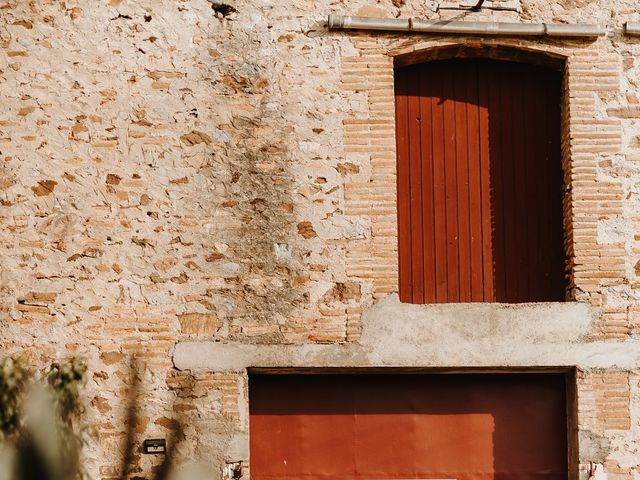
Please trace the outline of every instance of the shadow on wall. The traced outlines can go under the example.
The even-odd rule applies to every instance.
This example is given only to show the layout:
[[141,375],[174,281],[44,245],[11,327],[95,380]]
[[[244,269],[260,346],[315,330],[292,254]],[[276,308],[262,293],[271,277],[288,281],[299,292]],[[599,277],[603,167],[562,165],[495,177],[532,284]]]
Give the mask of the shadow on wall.
[[213,304],[224,310],[217,313],[229,321],[229,336],[247,341],[262,342],[276,342],[283,339],[279,324],[290,317],[290,312],[307,301],[303,291],[293,285],[301,264],[292,253],[296,226],[293,205],[294,178],[290,170],[291,159],[286,135],[266,119],[257,115],[253,117],[234,116],[232,123],[236,144],[222,153],[212,155],[202,174],[224,185],[226,201],[222,203],[220,210],[224,223],[217,231],[215,240],[228,247],[222,252],[211,242],[212,253],[206,259],[213,267],[222,270],[224,285],[209,288],[207,292]]

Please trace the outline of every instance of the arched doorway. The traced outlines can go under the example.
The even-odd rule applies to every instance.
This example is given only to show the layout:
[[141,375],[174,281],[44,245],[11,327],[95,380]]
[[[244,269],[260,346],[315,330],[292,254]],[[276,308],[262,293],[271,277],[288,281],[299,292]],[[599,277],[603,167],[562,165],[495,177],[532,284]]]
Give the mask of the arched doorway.
[[563,224],[563,180],[561,158],[561,73],[552,68],[486,58],[442,59],[395,69],[400,297],[402,301],[413,303],[497,302],[517,302],[564,301],[566,287]]

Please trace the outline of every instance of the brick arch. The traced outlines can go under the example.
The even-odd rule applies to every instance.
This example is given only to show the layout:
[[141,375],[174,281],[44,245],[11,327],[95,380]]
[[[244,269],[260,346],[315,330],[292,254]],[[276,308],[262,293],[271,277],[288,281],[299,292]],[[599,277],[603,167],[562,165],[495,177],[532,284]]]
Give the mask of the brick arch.
[[390,54],[393,58],[395,67],[399,67],[438,60],[445,60],[457,58],[477,58],[509,61],[562,71],[565,67],[567,59],[565,54],[553,51],[499,43],[472,42],[450,44],[424,47],[417,46],[409,52],[395,53]]

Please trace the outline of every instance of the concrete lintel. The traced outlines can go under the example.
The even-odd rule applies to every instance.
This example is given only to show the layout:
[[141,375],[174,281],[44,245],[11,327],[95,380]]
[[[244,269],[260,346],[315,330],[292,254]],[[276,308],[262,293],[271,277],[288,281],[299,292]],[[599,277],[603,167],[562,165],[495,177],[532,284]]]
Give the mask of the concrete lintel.
[[472,345],[438,348],[432,345],[426,346],[419,352],[413,347],[399,349],[397,354],[391,356],[375,355],[373,360],[361,346],[333,345],[292,345],[276,346],[228,344],[212,342],[183,342],[176,346],[173,358],[175,366],[180,370],[207,371],[239,371],[253,367],[298,367],[303,368],[326,367],[345,368],[368,367],[405,367],[409,368],[464,367],[543,367],[576,366],[584,369],[597,368],[610,368],[633,369],[640,367],[640,352],[637,346],[631,342],[595,342],[564,347],[559,345],[514,346],[510,349],[489,346]]
[[396,295],[390,295],[363,313],[363,332],[359,342],[339,344],[258,345],[234,343],[204,342],[185,342],[177,344],[174,353],[174,363],[178,369],[193,370],[239,371],[252,367],[385,367],[522,367],[577,366],[583,368],[637,368],[640,364],[640,350],[632,342],[616,341],[587,341],[586,337],[592,329],[593,313],[588,305],[579,303],[549,303],[516,305],[486,304],[409,305],[400,303]]

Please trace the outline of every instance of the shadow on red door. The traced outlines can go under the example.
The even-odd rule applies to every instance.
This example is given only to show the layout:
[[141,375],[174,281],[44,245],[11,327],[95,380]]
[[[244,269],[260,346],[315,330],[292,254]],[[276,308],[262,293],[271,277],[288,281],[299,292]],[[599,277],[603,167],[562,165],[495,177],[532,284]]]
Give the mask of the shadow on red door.
[[293,479],[308,480],[456,479],[461,480],[567,480],[567,437],[565,379],[564,374],[407,374],[403,375],[255,375],[250,377],[250,477],[255,480]]

